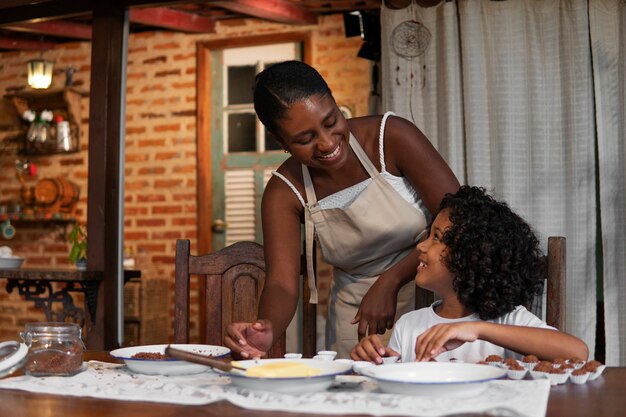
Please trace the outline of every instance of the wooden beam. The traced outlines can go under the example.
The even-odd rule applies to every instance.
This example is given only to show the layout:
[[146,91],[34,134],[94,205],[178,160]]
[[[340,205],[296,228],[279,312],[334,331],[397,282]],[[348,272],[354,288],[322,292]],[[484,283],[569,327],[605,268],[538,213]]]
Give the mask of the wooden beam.
[[70,17],[88,15],[92,13],[93,7],[95,0],[83,0],[77,1],[55,0],[32,4],[18,5],[14,7],[2,8],[0,15],[0,25],[11,23],[25,22],[41,20],[47,20]]
[[88,250],[88,270],[102,270],[104,275],[98,294],[96,320],[87,339],[87,348],[94,350],[112,349],[118,347],[121,337],[123,314],[123,270],[122,265],[123,225],[125,108],[128,31],[128,9],[103,2],[96,6],[93,16],[93,33],[91,65],[91,81],[89,115],[88,182],[87,220],[89,237]]
[[[0,3],[0,9],[6,8],[10,8],[20,6],[32,5],[32,4],[36,2],[32,0],[2,0]],[[51,0],[38,0],[37,3],[42,3],[48,1],[53,1]]]
[[215,22],[211,19],[198,15],[179,11],[162,7],[154,8],[131,8],[129,17],[131,22],[170,29],[183,32],[200,33],[215,33]]
[[221,7],[234,12],[272,21],[283,23],[299,25],[313,25],[317,24],[317,15],[309,10],[294,3],[283,0],[231,0],[227,1],[214,1],[209,4]]
[[45,50],[54,49],[55,43],[51,42],[47,42],[35,40],[22,39],[16,38],[4,37],[0,37],[0,49],[11,50]]
[[55,20],[46,21],[31,23],[19,23],[3,26],[3,29],[15,31],[42,34],[68,38],[72,38],[89,40],[92,36],[92,27],[89,25],[67,21]]

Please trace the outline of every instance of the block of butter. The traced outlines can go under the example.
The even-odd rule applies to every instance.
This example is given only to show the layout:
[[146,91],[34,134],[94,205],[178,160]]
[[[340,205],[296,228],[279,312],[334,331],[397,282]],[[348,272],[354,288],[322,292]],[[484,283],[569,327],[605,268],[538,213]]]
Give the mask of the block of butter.
[[245,375],[250,377],[273,378],[305,377],[314,376],[321,374],[321,370],[309,366],[302,363],[286,361],[282,361],[278,362],[274,362],[252,367],[247,369]]

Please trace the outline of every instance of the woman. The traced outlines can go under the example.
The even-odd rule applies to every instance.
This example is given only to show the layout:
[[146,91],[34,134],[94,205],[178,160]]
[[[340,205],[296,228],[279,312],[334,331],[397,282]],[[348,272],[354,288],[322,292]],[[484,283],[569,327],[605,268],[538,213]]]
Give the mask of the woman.
[[[334,266],[326,336],[327,348],[338,351],[338,357],[348,358],[352,347],[366,334],[382,334],[393,326],[396,318],[413,308],[413,280],[417,259],[414,247],[426,225],[428,212],[434,212],[445,194],[457,190],[460,184],[445,162],[416,126],[400,117],[370,116],[346,120],[337,105],[327,84],[316,70],[299,61],[288,61],[271,66],[257,76],[254,91],[255,112],[269,132],[291,156],[278,169],[268,183],[263,196],[262,213],[266,267],[266,281],[259,306],[258,321],[254,323],[234,323],[229,326],[225,342],[236,357],[264,357],[274,339],[283,333],[295,313],[299,295],[301,224],[305,224],[308,264],[310,269],[313,237],[317,238],[324,260]],[[317,302],[317,291],[312,278],[311,302]]]

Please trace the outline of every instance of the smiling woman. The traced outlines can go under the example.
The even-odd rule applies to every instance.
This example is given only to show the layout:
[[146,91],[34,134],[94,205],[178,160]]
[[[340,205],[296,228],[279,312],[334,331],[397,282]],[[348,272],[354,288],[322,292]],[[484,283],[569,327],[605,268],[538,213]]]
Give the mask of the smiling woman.
[[[257,76],[254,91],[255,110],[271,136],[291,155],[278,169],[268,183],[263,197],[262,210],[267,277],[259,308],[259,324],[235,323],[229,326],[226,343],[236,355],[244,357],[263,356],[275,338],[282,334],[294,313],[298,299],[301,226],[304,222],[309,277],[315,277],[311,267],[314,236],[319,243],[324,260],[334,267],[329,306],[329,320],[326,330],[326,346],[345,358],[360,336],[370,333],[383,333],[392,327],[397,315],[412,308],[414,290],[411,284],[416,266],[414,247],[426,225],[428,218],[446,192],[455,192],[459,185],[454,175],[427,139],[414,124],[391,114],[345,119],[326,82],[315,69],[299,61],[286,61],[269,67]],[[317,302],[315,279],[309,279],[311,303]]]

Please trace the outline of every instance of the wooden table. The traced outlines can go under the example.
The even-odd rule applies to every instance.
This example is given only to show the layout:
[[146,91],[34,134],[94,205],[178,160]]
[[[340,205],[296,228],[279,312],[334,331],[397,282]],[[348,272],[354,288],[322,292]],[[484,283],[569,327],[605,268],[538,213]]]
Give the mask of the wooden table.
[[[157,403],[119,401],[82,397],[59,396],[0,389],[0,416],[40,417],[44,416],[85,417],[117,416],[130,417],[176,417],[190,415],[197,417],[213,416],[218,417],[228,416],[237,417],[249,416],[254,417],[269,417],[273,416],[292,417],[304,415],[295,410],[287,412],[245,410],[224,401],[203,406],[191,406]],[[607,368],[599,379],[583,385],[568,384],[552,387],[549,396],[547,417],[612,417],[623,416],[626,411],[626,367],[620,368]],[[93,359],[114,362],[118,362],[103,352],[87,352],[84,360]],[[306,414],[306,416],[328,417],[328,414]]]

